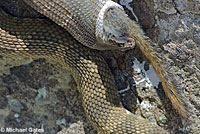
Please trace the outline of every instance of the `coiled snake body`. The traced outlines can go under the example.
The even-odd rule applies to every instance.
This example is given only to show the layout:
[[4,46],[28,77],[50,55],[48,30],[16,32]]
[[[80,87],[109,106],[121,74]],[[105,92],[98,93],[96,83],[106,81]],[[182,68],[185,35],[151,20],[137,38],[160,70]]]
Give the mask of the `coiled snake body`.
[[[82,43],[87,45],[92,48],[98,48],[98,44],[95,38],[95,31],[90,31],[88,34],[78,28],[85,28],[74,21],[75,22],[70,32],[69,28],[63,27],[78,38],[75,39],[67,32],[63,29],[52,22],[42,19],[21,19],[9,16],[1,8],[0,13],[0,55],[6,56],[17,57],[47,58],[58,62],[71,71],[76,81],[81,94],[84,109],[88,118],[95,128],[101,133],[110,134],[110,133],[117,134],[167,134],[168,132],[155,124],[148,121],[131,113],[122,107],[117,91],[113,77],[104,59],[99,55],[97,50],[93,50],[81,44]],[[62,11],[63,7],[58,9],[57,6],[49,8],[51,2],[60,3],[53,0],[46,0],[42,1],[38,0],[24,0],[35,8],[42,7],[48,7],[44,10],[38,10],[45,13],[62,27],[62,19],[58,18],[62,16],[64,19],[64,16],[56,11],[60,11],[66,15],[71,13],[66,14]],[[92,25],[94,19],[91,17],[89,22],[84,24],[94,30],[96,29]],[[118,41],[114,42],[114,44],[112,39],[112,47],[108,47],[110,50],[113,46],[119,48],[119,46],[115,46]],[[115,35],[114,39],[118,39],[117,29],[114,28]],[[62,4],[68,0],[60,0],[61,4]],[[128,40],[125,34],[122,40]],[[75,0],[74,3],[81,3],[81,1]],[[52,12],[59,14],[58,16],[51,14]],[[110,40],[105,40],[105,44],[110,42]],[[96,43],[97,45],[92,45],[89,43]],[[95,6],[95,1],[91,0],[93,3]],[[80,21],[84,22],[85,18]],[[125,26],[123,30],[127,30]],[[73,28],[77,28],[74,32]],[[114,31],[112,28],[108,30]],[[100,3],[99,9],[102,5]],[[95,14],[96,10],[92,13]],[[45,4],[49,2],[50,4]]]

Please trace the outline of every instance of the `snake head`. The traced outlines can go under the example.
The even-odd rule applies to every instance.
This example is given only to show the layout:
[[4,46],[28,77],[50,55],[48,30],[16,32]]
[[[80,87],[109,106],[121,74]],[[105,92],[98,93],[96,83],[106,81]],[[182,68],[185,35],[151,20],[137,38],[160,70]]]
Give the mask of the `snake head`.
[[114,49],[125,50],[130,49],[135,47],[135,43],[134,39],[128,37],[128,34],[131,28],[130,25],[132,21],[125,12],[123,8],[118,4],[114,2],[110,1],[108,1],[103,7],[100,12],[97,19],[96,28],[97,45],[95,46],[100,47],[97,49],[105,49],[103,50],[110,49]]

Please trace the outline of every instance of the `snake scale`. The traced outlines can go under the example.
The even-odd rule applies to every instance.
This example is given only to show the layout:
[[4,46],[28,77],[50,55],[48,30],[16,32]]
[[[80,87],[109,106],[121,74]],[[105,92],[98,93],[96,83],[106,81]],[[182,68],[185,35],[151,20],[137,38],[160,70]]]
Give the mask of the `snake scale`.
[[[133,21],[129,19],[123,10],[118,4],[108,0],[76,0],[72,1],[68,0],[24,0],[30,5],[38,11],[53,20],[54,22],[45,19],[37,19],[19,18],[13,17],[7,14],[1,9],[0,12],[0,55],[4,56],[15,57],[47,58],[58,62],[66,68],[71,71],[82,97],[82,101],[85,112],[92,125],[102,134],[167,134],[168,132],[155,124],[148,121],[131,113],[127,110],[123,108],[118,95],[113,76],[104,59],[98,54],[98,50],[93,49],[126,49],[132,48],[134,44],[138,45],[141,50],[144,54],[150,60],[162,82],[165,91],[177,110],[182,114],[183,104],[174,90],[172,83],[165,77],[166,73],[163,68],[158,66],[159,63],[158,54],[151,48],[149,40],[145,37],[139,26]],[[58,25],[54,24],[55,21]]]

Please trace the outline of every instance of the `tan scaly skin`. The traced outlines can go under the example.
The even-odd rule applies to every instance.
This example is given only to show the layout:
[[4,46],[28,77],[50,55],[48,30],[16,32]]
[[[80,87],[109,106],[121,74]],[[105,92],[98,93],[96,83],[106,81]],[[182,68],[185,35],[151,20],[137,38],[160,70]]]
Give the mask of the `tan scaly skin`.
[[[107,32],[102,31],[106,29],[102,27],[104,15],[108,10],[113,8],[115,9],[119,9],[125,14],[123,7],[122,7],[118,4],[110,0],[24,0],[24,1],[36,10],[42,14],[46,16],[59,25],[65,29],[76,39],[81,43],[84,45],[93,49],[103,50],[116,49],[129,49],[133,47],[133,44],[118,46],[119,44],[116,42],[104,41],[101,36],[105,33]],[[106,37],[110,35],[105,35],[105,39]]]
[[[114,83],[113,77],[108,68],[104,60],[97,54],[99,52],[84,47],[65,31],[51,22],[47,22],[43,20],[33,20],[27,19],[19,20],[15,18],[11,18],[1,12],[1,17],[4,17],[1,22],[0,49],[0,54],[7,56],[16,56],[40,58],[40,57],[47,58],[57,61],[71,71],[78,85],[80,92],[82,95],[83,103],[86,114],[93,125],[97,129],[102,133],[126,134],[166,134],[167,132],[158,126],[132,114],[122,107]],[[161,62],[159,57],[152,47],[150,41],[144,36],[143,32],[135,22],[129,19],[121,7],[116,6],[116,4],[109,1],[107,5],[105,4],[106,0],[52,0],[24,0],[34,8],[51,19],[71,33],[79,42],[91,48],[98,49],[124,49],[133,47],[136,44],[150,61],[155,69],[163,85],[165,92],[168,96],[177,110],[184,116],[184,105],[175,91],[172,82],[168,79],[168,75],[163,66],[158,66]],[[85,10],[79,10],[80,7]]]
[[[171,101],[173,105],[182,116],[186,116],[184,103],[183,103],[178,94],[177,94],[165,68],[162,64],[161,58],[159,58],[159,54],[153,49],[151,41],[144,35],[143,31],[135,21],[129,19],[121,6],[115,3],[110,0],[43,0],[23,0],[35,9],[41,13],[48,17],[71,33],[76,39],[84,45],[94,49],[102,50],[103,49],[117,49],[124,50],[132,48],[137,45],[145,56],[149,59],[161,81],[165,92]],[[89,44],[88,40],[92,40],[93,44]],[[84,38],[79,38],[78,34],[79,35]],[[84,35],[88,34],[88,36]]]
[[113,76],[110,71],[106,63],[102,57],[98,53],[98,51],[89,49],[78,42],[68,33],[64,30],[52,22],[48,20],[36,19],[21,19],[9,16],[0,9],[0,55],[4,56],[13,57],[21,57],[44,58],[53,60],[59,63],[72,72],[73,76],[77,82],[78,88],[82,96],[82,100],[85,111],[88,118],[95,128],[100,132],[106,134],[167,134],[168,132],[155,124],[148,121],[129,112],[122,107],[115,84]]

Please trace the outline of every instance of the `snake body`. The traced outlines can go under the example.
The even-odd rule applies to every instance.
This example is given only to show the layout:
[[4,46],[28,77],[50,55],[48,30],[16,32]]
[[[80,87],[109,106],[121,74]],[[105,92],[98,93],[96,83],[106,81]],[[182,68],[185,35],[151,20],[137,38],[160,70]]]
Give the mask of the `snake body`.
[[9,16],[0,9],[0,54],[4,56],[15,57],[21,57],[44,58],[50,59],[58,62],[72,72],[74,78],[78,85],[82,98],[83,106],[85,110],[87,116],[95,128],[96,128],[102,133],[108,134],[112,133],[117,134],[156,134],[167,134],[167,132],[155,124],[148,121],[129,112],[122,107],[117,91],[115,84],[114,79],[106,63],[103,58],[99,55],[97,51],[89,49],[78,42],[68,33],[64,30],[50,21],[39,19],[21,19]]
[[[173,105],[181,115],[186,116],[185,111],[185,106],[178,94],[177,94],[166,70],[158,53],[154,49],[152,46],[152,42],[145,36],[142,30],[136,22],[128,18],[122,7],[118,4],[110,0],[25,0],[28,4],[41,13],[48,17],[61,26],[67,30],[80,42],[84,45],[91,48],[101,50],[113,49],[117,49],[124,50],[132,48],[136,44],[140,49],[145,56],[149,59],[162,83],[165,92],[171,101]],[[87,42],[87,40],[93,40],[91,43]],[[82,38],[78,38],[80,34]],[[84,29],[79,28],[79,26]],[[77,29],[73,27],[77,27]],[[86,36],[82,35],[85,34]]]
[[[127,26],[124,22],[120,21],[114,24],[113,23],[114,30],[109,26],[105,26],[107,20],[117,18],[122,15],[126,16],[126,15],[122,7],[118,4],[110,0],[23,0],[28,4],[35,9],[52,20],[65,29],[76,39],[84,45],[93,49],[103,50],[114,49],[127,49],[131,48],[135,44],[129,41],[131,40],[126,37],[125,32],[121,32],[124,30],[122,26]],[[119,41],[124,43],[120,43],[119,47]],[[117,27],[120,28],[121,29],[117,29]],[[113,38],[112,40],[109,38]]]
[[[149,45],[142,31],[137,24],[133,22],[127,17],[122,8],[115,3],[108,0],[28,0],[24,0],[30,5],[41,13],[45,15],[62,27],[58,26],[51,21],[40,19],[21,19],[9,16],[0,9],[0,55],[6,56],[17,57],[47,58],[58,62],[71,71],[77,83],[80,92],[82,96],[82,100],[84,109],[88,118],[93,125],[100,133],[109,134],[167,134],[168,132],[155,124],[133,114],[123,108],[118,95],[113,76],[103,58],[99,55],[97,50],[93,50],[88,48],[101,49],[125,48],[130,47],[135,43],[137,43],[144,54],[149,58],[157,72],[158,72],[166,92],[171,100],[177,104],[178,110],[181,106],[181,102],[172,87],[172,90],[168,89],[168,82],[166,83],[163,69],[159,70],[157,59],[156,54]],[[127,44],[125,45],[116,45],[119,44]]]

